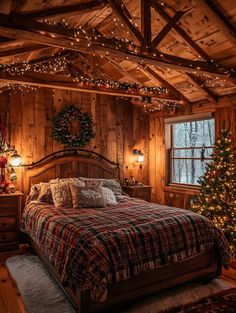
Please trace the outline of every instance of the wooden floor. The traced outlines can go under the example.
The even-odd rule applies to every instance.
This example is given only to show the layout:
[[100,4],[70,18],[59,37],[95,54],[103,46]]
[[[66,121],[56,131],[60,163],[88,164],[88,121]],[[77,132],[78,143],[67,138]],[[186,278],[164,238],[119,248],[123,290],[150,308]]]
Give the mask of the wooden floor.
[[[13,280],[8,273],[7,269],[4,265],[4,261],[11,256],[19,254],[26,253],[30,252],[28,246],[22,246],[19,251],[14,251],[10,252],[0,253],[0,313],[27,313],[24,307],[24,305],[20,295],[15,284]],[[231,269],[227,270],[223,270],[223,278],[234,283],[236,288],[236,270]]]

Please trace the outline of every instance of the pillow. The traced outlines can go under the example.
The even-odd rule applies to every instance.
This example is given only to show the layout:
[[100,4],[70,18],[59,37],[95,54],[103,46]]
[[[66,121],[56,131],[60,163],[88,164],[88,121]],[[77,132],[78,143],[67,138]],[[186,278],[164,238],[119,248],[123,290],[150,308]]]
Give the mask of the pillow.
[[31,203],[29,202],[33,201],[37,200],[39,195],[40,189],[41,189],[40,184],[34,184],[36,185],[32,185],[30,191],[30,192],[26,199],[26,204]]
[[92,186],[100,186],[108,188],[112,190],[115,195],[115,196],[120,195],[122,195],[122,189],[118,180],[116,179],[108,179],[104,178],[104,179],[95,178],[91,178],[79,177],[80,180],[84,181],[87,186],[91,185]]
[[82,187],[77,185],[71,184],[70,183],[70,187],[72,199],[73,208],[99,208],[104,207],[106,206],[103,194],[102,189],[101,187],[92,186],[88,186]]
[[80,179],[75,177],[76,178],[58,178],[50,180],[49,183],[51,183],[66,182],[74,184],[81,186],[85,186],[85,182],[81,180]]
[[44,202],[49,204],[53,204],[52,194],[51,190],[50,185],[49,183],[40,183],[40,189],[39,194],[37,200],[41,202]]
[[102,190],[104,198],[106,205],[117,205],[116,197],[115,196],[112,190],[108,188],[104,187],[102,187]]
[[114,179],[104,179],[103,183],[102,181],[102,186],[108,188],[113,191],[113,192],[115,196],[122,195],[122,189],[120,183],[119,184],[118,180]]
[[53,202],[56,207],[72,207],[72,201],[70,189],[69,184],[67,181],[60,181],[56,183],[56,182],[50,184]]

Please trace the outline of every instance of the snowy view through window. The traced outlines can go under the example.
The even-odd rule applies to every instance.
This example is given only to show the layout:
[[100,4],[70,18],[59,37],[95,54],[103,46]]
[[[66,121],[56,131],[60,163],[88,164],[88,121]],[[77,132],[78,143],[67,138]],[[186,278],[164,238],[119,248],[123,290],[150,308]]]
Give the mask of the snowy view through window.
[[172,153],[171,157],[172,163],[172,182],[175,183],[194,184],[198,184],[198,178],[204,174],[206,162],[210,162],[212,151],[212,147],[215,141],[214,134],[214,119],[208,119],[206,120],[201,120],[181,123],[177,123],[172,125]]

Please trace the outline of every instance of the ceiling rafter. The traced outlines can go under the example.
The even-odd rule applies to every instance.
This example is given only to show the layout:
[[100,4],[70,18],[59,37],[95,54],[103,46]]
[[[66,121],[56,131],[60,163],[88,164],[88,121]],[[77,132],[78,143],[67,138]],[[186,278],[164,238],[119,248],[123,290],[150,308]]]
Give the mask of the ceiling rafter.
[[[197,52],[199,56],[206,60],[210,60],[210,59],[207,53],[196,44],[190,37],[178,24],[174,24],[173,27],[173,28],[190,46],[190,48],[192,48],[194,52]],[[163,10],[163,8],[159,2],[155,0],[152,0],[152,5],[155,10],[160,14],[165,21],[169,23],[171,21],[171,17]]]
[[189,100],[180,92],[172,85],[168,82],[162,77],[155,72],[151,67],[142,64],[138,64],[139,67],[141,68],[142,72],[156,81],[162,84],[162,86],[163,86],[169,89],[172,93],[174,95],[179,99],[183,101],[185,104],[189,103]]
[[130,13],[128,13],[129,15],[127,16],[128,9],[127,9],[122,0],[108,0],[109,5],[110,5],[114,12],[119,18],[127,27],[128,29],[131,33],[138,41],[141,45],[143,42],[143,37],[138,28],[133,25],[130,19],[131,19]]
[[224,15],[222,12],[213,1],[209,0],[195,0],[195,1],[200,7],[208,17],[220,30],[226,37],[229,40],[235,45],[236,45],[236,35],[235,28]]
[[[39,44],[33,44],[35,45],[25,46],[19,47],[4,51],[0,51],[0,62],[1,60],[2,59],[8,57],[16,56],[24,54],[38,50],[47,49],[48,49],[48,46],[43,45]],[[1,48],[1,43],[0,46]]]
[[184,15],[190,11],[190,10],[186,11],[180,11],[178,12],[172,17],[170,19],[167,23],[162,29],[159,33],[152,41],[151,45],[152,49],[155,49],[166,36],[174,26],[181,18]]
[[[194,52],[198,53],[201,58],[206,61],[210,61],[210,58],[207,53],[198,46],[189,36],[179,25],[175,23],[173,26],[173,28],[190,46]],[[216,97],[212,96],[212,95],[208,89],[204,89],[202,85],[198,83],[198,79],[193,75],[191,75],[188,73],[184,73],[194,86],[201,90],[207,97],[209,99],[213,102],[215,103],[216,101]],[[162,7],[157,1],[153,0],[152,4],[153,6],[160,15],[169,23],[171,22],[171,17],[164,11]]]
[[80,34],[75,39],[74,32],[68,29],[62,29],[56,26],[46,24],[41,22],[29,21],[26,22],[24,18],[14,18],[4,14],[0,14],[0,28],[4,36],[17,39],[28,40],[54,47],[65,48],[69,50],[79,51],[91,54],[102,55],[100,54],[122,59],[128,59],[131,61],[144,63],[171,69],[194,73],[208,73],[212,75],[221,75],[228,79],[226,73],[229,69],[219,66],[219,67],[200,61],[193,61],[165,54],[159,55],[152,53],[140,51],[136,53],[130,50],[125,43],[121,47],[117,47],[112,39],[103,38],[95,41],[95,40],[86,38]]
[[141,0],[141,31],[143,38],[143,46],[148,49],[151,45],[152,34],[151,21],[151,1],[149,0]]
[[24,84],[32,86],[51,88],[67,90],[71,90],[87,92],[91,93],[92,92],[100,94],[107,94],[117,96],[122,96],[134,98],[139,98],[144,96],[147,97],[151,97],[152,99],[161,100],[177,103],[181,103],[179,100],[169,96],[166,94],[161,94],[157,95],[152,93],[133,91],[132,93],[117,89],[112,87],[106,88],[91,86],[77,82],[70,78],[60,75],[30,72],[28,72],[22,75],[11,75],[2,71],[0,74],[0,81],[6,82],[14,84]]
[[45,10],[36,11],[30,12],[26,12],[15,14],[13,15],[24,17],[28,19],[37,19],[48,18],[52,17],[69,15],[70,16],[78,14],[78,12],[84,12],[82,13],[91,12],[91,10],[97,10],[107,3],[103,0],[94,0],[89,2],[85,3],[71,5],[56,7],[49,8]]
[[121,67],[120,64],[117,63],[114,59],[107,57],[106,58],[112,66],[122,74],[129,77],[132,80],[136,83],[141,84],[139,85],[143,85],[143,83],[135,77],[132,75],[126,70]]
[[210,101],[215,104],[218,102],[218,97],[212,93],[209,89],[209,88],[206,87],[202,85],[203,83],[203,82],[200,78],[195,76],[191,74],[188,74],[189,78],[191,78],[191,83],[195,86],[199,88],[200,87],[204,92],[209,101]]

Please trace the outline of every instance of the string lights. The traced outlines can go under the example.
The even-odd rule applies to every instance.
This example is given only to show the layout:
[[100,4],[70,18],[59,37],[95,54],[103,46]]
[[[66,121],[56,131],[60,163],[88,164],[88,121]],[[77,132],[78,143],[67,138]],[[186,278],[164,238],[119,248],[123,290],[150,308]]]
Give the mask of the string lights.
[[199,182],[201,185],[201,190],[199,194],[193,198],[192,210],[207,217],[214,223],[216,227],[222,229],[233,249],[236,253],[236,163],[235,152],[232,146],[231,131],[223,129],[220,134],[220,138],[216,142],[213,149],[212,162],[207,164],[206,172],[204,176],[200,178]]

